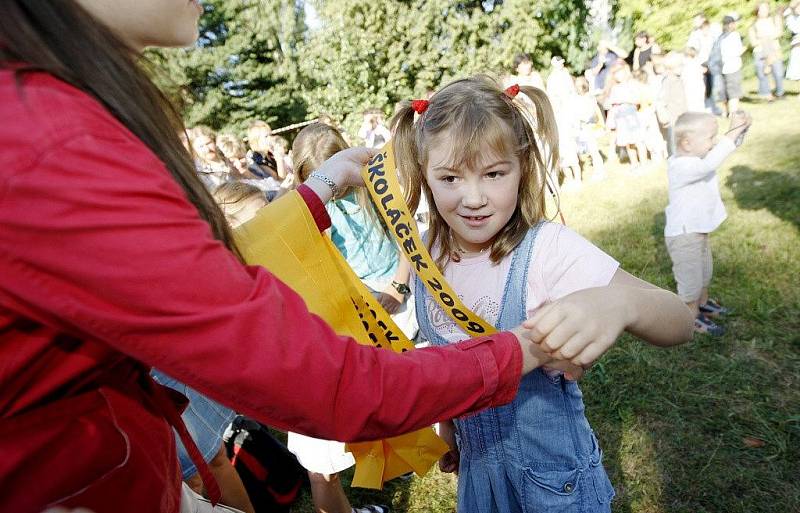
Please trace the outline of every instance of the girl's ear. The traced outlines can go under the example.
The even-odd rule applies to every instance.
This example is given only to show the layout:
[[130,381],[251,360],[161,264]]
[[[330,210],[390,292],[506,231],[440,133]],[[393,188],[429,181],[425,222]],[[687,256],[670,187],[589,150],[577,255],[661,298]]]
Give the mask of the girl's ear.
[[691,151],[691,142],[689,138],[684,136],[677,140],[676,143],[678,147],[684,153],[690,153]]

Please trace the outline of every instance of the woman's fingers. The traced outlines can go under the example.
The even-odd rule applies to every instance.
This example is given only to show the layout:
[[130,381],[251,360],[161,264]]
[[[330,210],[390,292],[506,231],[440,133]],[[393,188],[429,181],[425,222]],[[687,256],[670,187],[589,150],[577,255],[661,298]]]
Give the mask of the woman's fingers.
[[353,160],[358,163],[362,165],[366,165],[369,161],[373,157],[378,153],[378,149],[363,147],[354,147],[344,151],[351,151]]
[[364,147],[355,147],[343,150],[337,153],[324,162],[320,167],[318,171],[334,180],[335,183],[342,187],[357,186],[363,186],[360,171],[377,152],[377,150]]

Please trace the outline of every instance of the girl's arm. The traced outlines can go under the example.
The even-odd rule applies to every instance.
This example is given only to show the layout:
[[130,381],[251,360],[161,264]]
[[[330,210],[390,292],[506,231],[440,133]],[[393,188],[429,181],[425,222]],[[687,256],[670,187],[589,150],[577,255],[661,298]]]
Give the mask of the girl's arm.
[[[408,298],[406,294],[400,293],[395,287],[392,282],[383,289],[377,299],[388,313],[393,314],[398,311]],[[392,279],[393,282],[408,285],[410,273],[410,265],[407,259],[400,255],[398,267]]]
[[693,331],[693,315],[687,306],[674,294],[636,278],[620,269],[615,274],[608,286],[585,289],[573,293],[543,307],[530,319],[522,325],[531,330],[533,340],[539,342],[542,350],[558,359],[564,359],[583,367],[588,367],[610,348],[624,330],[652,344],[660,346],[669,346],[684,343],[691,339]]
[[687,306],[673,293],[655,286],[630,274],[619,268],[608,287],[611,294],[618,294],[624,307],[628,310],[628,320],[625,326],[625,330],[641,339],[654,345],[665,347],[681,344],[689,341],[692,337],[693,317]]

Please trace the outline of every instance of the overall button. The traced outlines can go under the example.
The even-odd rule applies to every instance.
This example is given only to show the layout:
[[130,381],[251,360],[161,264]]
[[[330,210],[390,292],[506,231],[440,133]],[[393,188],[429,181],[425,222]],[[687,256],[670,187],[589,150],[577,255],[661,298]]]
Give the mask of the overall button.
[[574,489],[574,484],[570,483],[566,483],[563,488],[563,491],[566,493],[571,493]]

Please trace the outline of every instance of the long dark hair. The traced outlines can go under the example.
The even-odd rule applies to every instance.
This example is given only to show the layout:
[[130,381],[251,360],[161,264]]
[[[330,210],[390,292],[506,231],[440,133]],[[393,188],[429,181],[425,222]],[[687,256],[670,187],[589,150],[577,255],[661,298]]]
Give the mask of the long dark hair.
[[120,40],[112,31],[96,20],[73,0],[1,0],[0,5],[0,69],[13,65],[19,79],[26,73],[40,71],[46,72],[90,94],[105,106],[109,112],[142,141],[164,164],[203,218],[210,226],[215,237],[240,258],[230,230],[222,213],[198,177],[191,154],[181,143],[178,133],[185,130],[181,117],[163,93],[156,87],[140,64],[140,56]]

